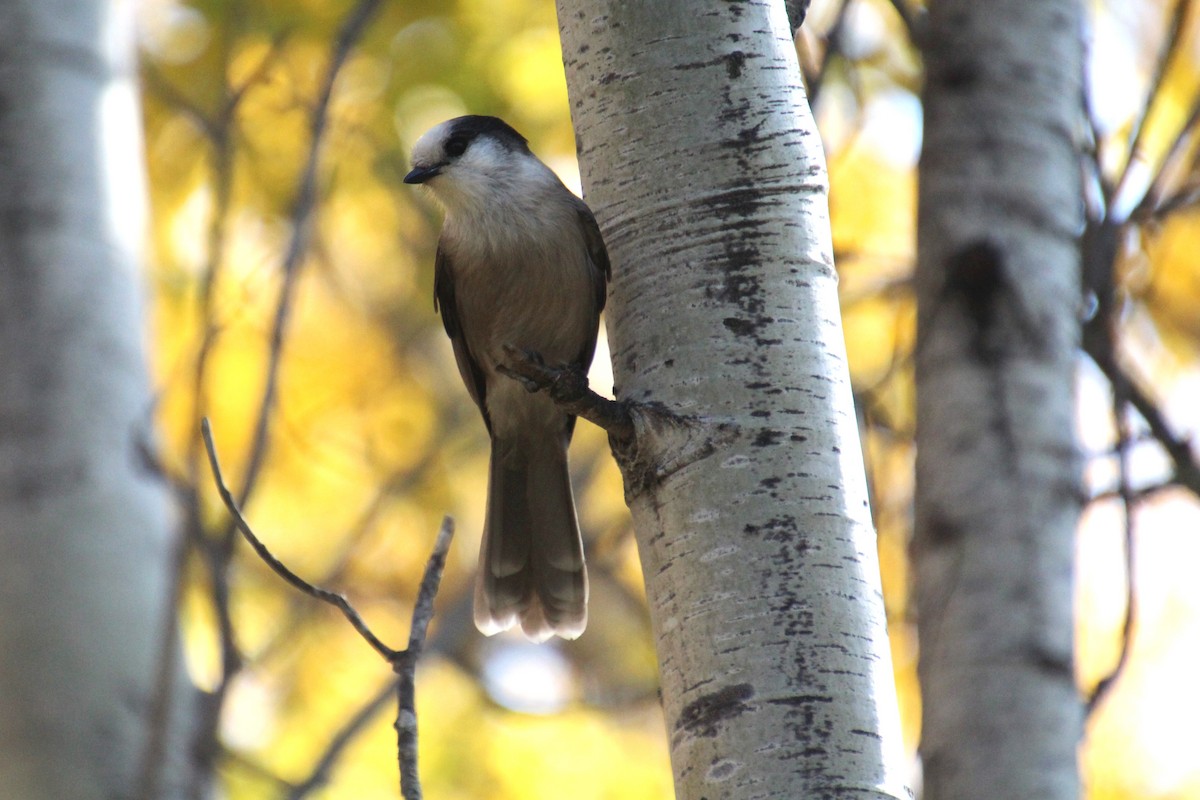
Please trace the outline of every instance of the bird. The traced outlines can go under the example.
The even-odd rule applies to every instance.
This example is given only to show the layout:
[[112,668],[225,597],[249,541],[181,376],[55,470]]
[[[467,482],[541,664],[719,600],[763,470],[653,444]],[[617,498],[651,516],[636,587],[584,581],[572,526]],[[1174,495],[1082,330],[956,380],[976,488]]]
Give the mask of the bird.
[[474,597],[474,622],[483,635],[492,635],[519,625],[526,638],[540,642],[555,636],[574,640],[587,624],[588,582],[583,548],[568,468],[568,450],[576,417],[561,410],[545,392],[536,393],[503,372],[512,347],[554,364],[586,372],[592,361],[611,268],[603,238],[592,211],[530,150],[526,138],[497,116],[468,115],[446,120],[427,131],[414,143],[405,184],[424,184],[444,213],[434,267],[434,306],[451,341],[459,373],[485,424],[491,444],[485,518]]

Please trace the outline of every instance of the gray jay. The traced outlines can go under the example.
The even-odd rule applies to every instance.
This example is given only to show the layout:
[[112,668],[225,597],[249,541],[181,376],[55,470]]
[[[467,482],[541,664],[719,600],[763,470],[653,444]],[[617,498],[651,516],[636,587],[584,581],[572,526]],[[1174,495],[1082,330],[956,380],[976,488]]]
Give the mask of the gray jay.
[[586,628],[588,587],[583,552],[568,470],[567,450],[576,418],[560,410],[545,393],[531,393],[519,382],[501,373],[506,345],[538,353],[549,364],[567,364],[586,371],[593,357],[611,266],[594,216],[529,149],[526,139],[500,119],[486,116],[462,116],[436,125],[415,143],[406,183],[426,185],[445,212],[435,263],[434,302],[450,338],[461,377],[481,413],[491,439],[487,508],[474,602],[474,623],[487,636],[518,624],[529,638],[540,642],[554,635],[573,640]]

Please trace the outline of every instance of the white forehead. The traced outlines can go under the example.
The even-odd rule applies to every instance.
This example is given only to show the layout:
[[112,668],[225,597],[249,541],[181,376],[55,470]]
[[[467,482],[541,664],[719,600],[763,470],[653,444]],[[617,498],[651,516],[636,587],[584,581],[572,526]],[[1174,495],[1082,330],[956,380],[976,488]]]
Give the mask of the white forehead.
[[447,120],[435,126],[422,135],[413,146],[411,159],[414,166],[429,166],[442,160],[444,144],[449,135],[451,121]]

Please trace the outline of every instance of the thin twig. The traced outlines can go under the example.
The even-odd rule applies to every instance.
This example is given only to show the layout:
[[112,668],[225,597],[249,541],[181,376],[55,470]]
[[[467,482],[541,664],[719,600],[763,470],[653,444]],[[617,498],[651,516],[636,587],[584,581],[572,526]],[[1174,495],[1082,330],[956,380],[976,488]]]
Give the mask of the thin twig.
[[1135,539],[1134,532],[1137,498],[1132,486],[1129,451],[1133,440],[1128,419],[1128,386],[1121,381],[1112,384],[1112,410],[1118,435],[1116,450],[1118,462],[1118,493],[1122,504],[1124,519],[1123,554],[1126,602],[1122,628],[1121,648],[1117,661],[1109,673],[1098,682],[1087,699],[1086,711],[1089,716],[1099,707],[1126,669],[1132,650],[1134,624],[1136,617],[1135,554]]
[[[1160,219],[1179,207],[1179,193],[1164,200],[1162,196],[1164,192],[1164,182],[1171,176],[1175,162],[1189,149],[1190,135],[1200,122],[1200,92],[1197,92],[1192,104],[1189,116],[1181,126],[1162,160],[1158,172],[1154,177],[1140,202],[1130,216],[1140,221],[1151,215]],[[1194,187],[1185,187],[1184,192],[1191,193],[1195,191]]]
[[217,124],[209,115],[182,92],[169,80],[163,75],[154,62],[144,58],[139,65],[141,76],[147,87],[154,91],[144,93],[151,97],[157,95],[196,126],[205,138],[215,139],[217,135]]
[[1083,340],[1084,349],[1092,360],[1101,370],[1111,385],[1119,384],[1125,388],[1127,401],[1146,422],[1152,436],[1166,452],[1174,468],[1173,481],[1200,498],[1200,463],[1195,456],[1190,439],[1176,435],[1166,418],[1153,399],[1146,394],[1118,363],[1110,344],[1104,336],[1085,336]]
[[833,24],[825,36],[825,44],[820,63],[808,83],[807,92],[810,106],[815,106],[818,102],[830,64],[835,56],[841,54],[841,44],[842,36],[848,15],[851,0],[842,0]]
[[[396,723],[401,792],[405,800],[421,800],[421,791],[417,766],[417,721],[415,703],[415,669],[423,649],[428,628],[434,612],[433,606],[454,532],[453,520],[449,517],[444,518],[422,578],[412,615],[408,646],[402,650],[393,650],[379,639],[343,595],[312,585],[294,573],[269,551],[249,526],[222,474],[209,421],[206,417],[201,423],[201,432],[212,472],[220,497],[233,518],[236,527],[262,560],[277,574],[297,590],[338,608],[363,639],[390,664],[397,677],[395,684],[398,706]],[[329,764],[322,768],[320,763],[313,774],[320,780],[345,744],[336,739],[327,754]],[[366,723],[364,719],[344,732],[346,742]]]
[[[351,555],[375,529],[387,503],[418,479],[433,461],[432,456],[427,454],[419,463],[410,468],[395,472],[382,483],[357,520],[353,523],[345,536],[340,539],[339,552],[317,581],[317,585],[332,586],[340,583],[351,563]],[[298,597],[298,602],[292,603],[283,619],[268,641],[253,654],[251,660],[257,662],[269,659],[277,650],[293,640],[296,631],[304,626],[313,606]]]
[[398,678],[396,689],[398,711],[396,723],[401,796],[407,800],[419,800],[422,796],[418,773],[417,718],[415,703],[415,668],[423,650],[428,626],[433,616],[433,604],[441,578],[453,533],[453,523],[450,517],[445,517],[435,543],[434,549],[427,563],[413,611],[408,647],[397,654],[392,664]]
[[322,787],[328,782],[331,771],[348,746],[385,707],[396,690],[397,680],[392,678],[364,704],[355,713],[331,739],[307,777],[292,787],[286,796],[286,800],[302,800],[312,792]]
[[[205,263],[200,286],[199,314],[204,326],[193,369],[192,412],[189,419],[198,419],[207,413],[207,375],[209,361],[220,337],[221,327],[214,319],[216,288],[220,282],[228,231],[228,214],[231,204],[234,170],[234,137],[237,114],[247,91],[258,82],[262,81],[279,56],[286,39],[286,32],[276,35],[269,50],[249,76],[238,87],[223,86],[225,98],[217,118],[210,125],[208,136],[213,153],[212,174],[214,196],[207,234]],[[197,442],[192,438],[187,458],[192,486],[198,486],[200,460]],[[226,69],[230,55],[226,53]]]
[[919,40],[921,19],[919,14],[924,12],[918,12],[912,8],[907,0],[891,0],[891,4],[894,8],[897,14],[905,26],[913,43],[920,49],[922,44]]
[[1146,97],[1133,124],[1131,135],[1131,142],[1122,172],[1116,183],[1115,197],[1119,197],[1131,175],[1133,165],[1140,155],[1145,128],[1145,124],[1161,92],[1168,66],[1179,45],[1186,27],[1184,23],[1190,11],[1192,0],[1177,0],[1165,41],[1159,52]]
[[[1167,453],[1174,466],[1174,480],[1200,498],[1200,466],[1193,452],[1191,441],[1176,435],[1157,404],[1138,387],[1130,381],[1129,386],[1129,402],[1145,420],[1153,436]],[[1116,376],[1125,376],[1119,368],[1115,368],[1108,374],[1110,381]]]
[[283,282],[280,288],[269,343],[269,352],[263,389],[249,452],[245,461],[245,473],[238,497],[239,505],[245,505],[253,491],[263,464],[269,439],[270,419],[274,409],[282,351],[294,297],[296,282],[303,256],[308,249],[312,220],[316,210],[317,178],[323,141],[328,125],[328,109],[336,81],[344,64],[383,0],[361,0],[346,17],[336,38],[328,67],[310,121],[310,142],[308,155],[293,204],[291,219],[291,235],[282,265]]
[[[1133,489],[1130,496],[1133,501],[1138,504],[1145,502],[1164,492],[1180,488],[1179,484],[1171,478],[1150,485]],[[1108,500],[1122,500],[1122,495],[1119,487],[1114,487],[1088,495],[1085,500],[1085,505]]]
[[1111,207],[1114,187],[1104,171],[1101,156],[1104,145],[1104,140],[1089,82],[1085,82],[1084,89],[1081,95],[1083,117],[1087,126],[1088,140],[1083,145],[1083,155],[1091,173],[1088,177],[1094,180],[1100,195],[1099,202],[1101,209],[1095,209],[1089,206],[1089,214],[1094,214],[1097,220],[1102,220],[1106,218]]
[[1159,203],[1153,216],[1160,221],[1172,213],[1189,209],[1200,203],[1200,184],[1193,183],[1182,188]]
[[[228,561],[215,540],[205,536],[195,487],[199,485],[198,443],[193,439],[186,454],[187,475],[183,506],[186,521],[171,565],[168,620],[163,632],[151,734],[138,795],[148,800],[158,796],[166,744],[166,727],[169,723],[177,657],[178,602],[182,594],[183,574],[194,546],[202,555],[212,586],[212,600],[218,625],[222,672],[215,690],[200,697],[199,722],[193,726],[189,748],[195,755],[195,774],[206,773],[215,755],[220,710],[229,686],[241,664],[229,613],[227,579]],[[202,415],[205,402],[204,382],[209,354],[216,342],[218,330],[213,321],[213,296],[224,249],[225,225],[232,181],[232,153],[230,132],[237,102],[228,102],[214,117],[203,112],[148,62],[143,67],[145,77],[168,102],[197,125],[212,147],[215,197],[208,233],[208,247],[200,294],[200,315],[205,324],[193,370],[193,419]],[[227,67],[230,56],[230,35],[221,38],[221,60]],[[203,791],[198,782],[193,780],[185,793],[195,797]]]
[[226,484],[220,466],[208,418],[204,418],[200,426],[211,469],[221,498],[234,520],[236,527],[262,560],[277,574],[293,587],[304,593],[338,608],[360,635],[382,656],[391,663],[397,657],[397,652],[386,645],[374,634],[343,595],[312,585],[294,573],[268,550],[253,531],[244,517],[232,492]]
[[178,611],[183,587],[182,574],[189,552],[186,536],[178,535],[172,543],[170,581],[160,633],[159,649],[155,667],[155,687],[148,718],[147,733],[135,796],[141,800],[158,800],[169,741],[173,694],[177,684],[178,658],[180,645]]

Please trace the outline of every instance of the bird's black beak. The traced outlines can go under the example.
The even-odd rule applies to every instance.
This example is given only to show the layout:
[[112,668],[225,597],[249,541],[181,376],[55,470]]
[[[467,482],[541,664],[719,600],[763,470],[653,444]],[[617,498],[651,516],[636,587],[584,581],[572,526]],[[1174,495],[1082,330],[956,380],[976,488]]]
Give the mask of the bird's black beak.
[[404,177],[403,182],[407,184],[421,184],[440,174],[442,164],[427,167],[415,167]]

